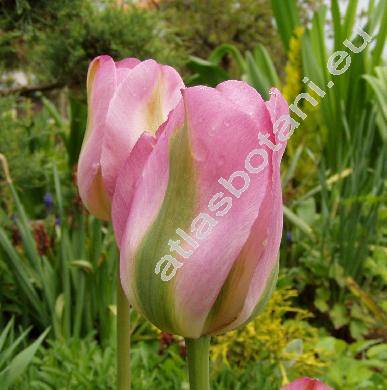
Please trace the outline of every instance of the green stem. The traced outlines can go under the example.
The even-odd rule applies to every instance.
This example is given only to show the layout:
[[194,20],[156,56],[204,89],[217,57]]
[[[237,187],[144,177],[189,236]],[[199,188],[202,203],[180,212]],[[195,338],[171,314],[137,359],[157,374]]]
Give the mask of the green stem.
[[186,338],[185,341],[187,349],[187,355],[189,378],[190,390],[210,390],[209,375],[209,356],[210,336],[204,336],[197,339],[192,339]]
[[118,275],[117,286],[117,390],[130,390],[130,307],[121,285],[120,279]]

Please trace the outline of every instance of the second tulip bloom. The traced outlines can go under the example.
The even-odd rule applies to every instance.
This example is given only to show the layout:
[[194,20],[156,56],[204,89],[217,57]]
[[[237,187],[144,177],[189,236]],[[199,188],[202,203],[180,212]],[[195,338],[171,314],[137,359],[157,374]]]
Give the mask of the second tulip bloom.
[[178,73],[171,67],[159,64],[152,60],[140,61],[134,58],[129,58],[115,63],[111,57],[104,55],[94,59],[90,64],[87,79],[88,109],[88,118],[87,127],[78,164],[78,184],[80,196],[87,209],[98,218],[110,221],[112,200],[118,173],[128,158],[135,144],[144,131],[154,134],[158,128],[167,118],[168,113],[178,104],[181,96],[180,91],[185,85]]

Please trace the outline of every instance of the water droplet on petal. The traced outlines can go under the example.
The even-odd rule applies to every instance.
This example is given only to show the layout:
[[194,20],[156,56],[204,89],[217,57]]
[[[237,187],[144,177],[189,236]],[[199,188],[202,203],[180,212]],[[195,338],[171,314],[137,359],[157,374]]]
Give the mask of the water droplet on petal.
[[194,149],[194,158],[198,161],[202,162],[206,160],[208,156],[209,152],[207,147],[203,141],[199,140],[196,145]]
[[217,130],[216,126],[214,125],[213,125],[209,127],[208,131],[208,135],[210,136],[214,136],[216,134]]
[[224,165],[225,161],[225,156],[223,155],[219,155],[216,161],[216,162],[217,167],[220,167]]

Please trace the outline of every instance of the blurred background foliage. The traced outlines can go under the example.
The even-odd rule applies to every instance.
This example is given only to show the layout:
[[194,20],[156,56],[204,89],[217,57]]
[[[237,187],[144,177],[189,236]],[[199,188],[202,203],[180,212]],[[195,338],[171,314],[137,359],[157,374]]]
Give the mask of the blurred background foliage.
[[[99,1],[84,0],[2,0],[0,11],[0,381],[7,388],[51,389],[55,388],[106,389],[115,387],[115,282],[117,255],[111,228],[85,213],[76,190],[74,174],[86,121],[85,80],[90,59],[103,53],[118,59],[128,56],[154,59],[177,67],[188,85],[203,84],[212,86],[231,78],[246,80],[267,99],[271,85],[279,87],[290,103],[302,92],[308,92],[318,101],[316,107],[302,99],[298,105],[307,116],[304,122],[294,115],[301,124],[289,141],[282,168],[285,210],[285,221],[281,252],[281,271],[278,288],[262,314],[244,328],[214,339],[212,349],[213,389],[251,389],[276,390],[286,382],[302,375],[319,377],[337,389],[386,389],[387,347],[387,305],[386,174],[387,72],[384,46],[387,28],[387,5],[385,1],[255,0],[183,0]],[[133,312],[132,322],[133,389],[188,389],[184,362],[185,348],[182,339],[157,331]],[[360,54],[351,54],[352,64],[343,75],[331,77],[325,64],[333,50],[342,50],[345,38],[358,47],[363,42],[354,31],[358,25],[374,37],[372,42]],[[326,91],[325,97],[318,97],[305,83],[304,76]],[[332,90],[325,87],[329,81],[336,83]]]

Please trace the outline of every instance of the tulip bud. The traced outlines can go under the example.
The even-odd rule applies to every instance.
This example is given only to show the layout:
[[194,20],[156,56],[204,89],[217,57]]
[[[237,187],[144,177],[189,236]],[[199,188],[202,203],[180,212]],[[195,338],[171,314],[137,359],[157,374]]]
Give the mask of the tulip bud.
[[[157,140],[147,156],[135,185],[129,169],[120,170],[114,196],[112,217],[114,225],[124,226],[122,238],[120,267],[122,284],[131,304],[154,324],[164,331],[191,338],[222,333],[242,325],[258,312],[270,295],[276,280],[283,214],[280,175],[280,161],[286,145],[280,142],[273,129],[278,118],[288,115],[288,105],[277,90],[272,90],[270,101],[265,103],[259,94],[244,82],[226,81],[215,88],[197,87],[185,89],[180,102],[157,133]],[[126,197],[126,188],[130,189],[130,211],[120,206]],[[127,219],[123,224],[122,215]]]
[[78,185],[81,198],[87,209],[98,218],[105,220],[110,220],[112,198],[118,173],[129,156],[136,142],[143,132],[155,133],[158,128],[167,118],[168,113],[176,106],[181,96],[180,90],[184,85],[179,75],[173,68],[159,64],[152,60],[142,62],[131,57],[115,63],[110,56],[103,55],[94,59],[89,66],[87,81],[88,107],[88,122],[78,164]]
[[331,387],[326,385],[317,379],[310,378],[304,377],[306,378],[301,378],[296,380],[281,388],[281,390],[332,390],[332,388]]

